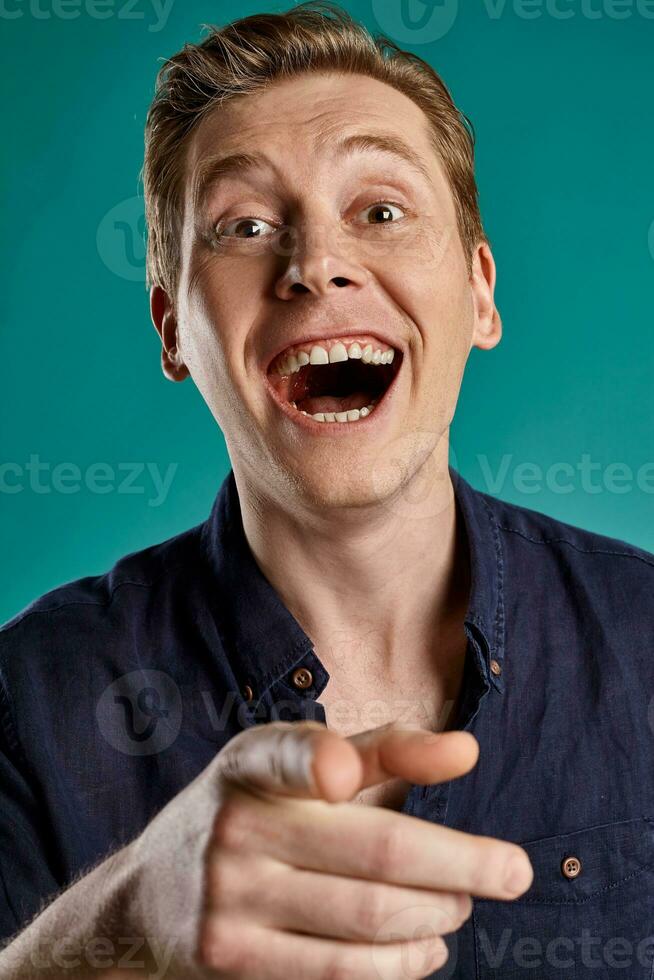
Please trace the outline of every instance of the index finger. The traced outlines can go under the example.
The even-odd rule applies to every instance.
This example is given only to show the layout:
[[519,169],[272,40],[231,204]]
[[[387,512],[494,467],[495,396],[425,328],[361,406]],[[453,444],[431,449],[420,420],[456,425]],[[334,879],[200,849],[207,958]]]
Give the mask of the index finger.
[[434,732],[417,726],[403,726],[393,722],[386,725],[349,736],[347,740],[359,752],[363,766],[361,788],[378,784],[398,776],[411,782],[424,785],[451,780],[464,774],[475,766],[479,755],[479,744],[471,733],[463,731]]
[[257,807],[263,806],[256,819],[261,819],[264,826],[279,826],[279,833],[266,835],[266,855],[292,866],[341,875],[430,890],[458,892],[479,897],[506,900],[515,898],[529,888],[533,879],[533,871],[526,852],[519,845],[484,835],[476,835],[440,825],[434,825],[422,819],[382,808],[345,802],[329,803],[317,800],[300,801],[288,797],[259,801]]

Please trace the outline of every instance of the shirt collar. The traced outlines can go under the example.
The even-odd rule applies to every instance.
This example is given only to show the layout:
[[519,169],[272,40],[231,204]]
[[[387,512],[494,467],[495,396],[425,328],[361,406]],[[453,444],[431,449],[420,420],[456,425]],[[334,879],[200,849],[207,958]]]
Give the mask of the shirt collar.
[[[208,518],[202,526],[202,540],[213,574],[211,604],[219,633],[240,686],[250,685],[259,692],[268,687],[314,649],[312,641],[287,608],[257,565],[244,533],[239,497],[233,472],[231,468],[219,490]],[[470,553],[471,589],[465,629],[479,644],[486,677],[498,690],[503,691],[504,621],[502,587],[503,559],[498,527],[492,508],[492,499],[474,488],[451,466],[449,470],[459,511],[463,519]],[[491,670],[492,659],[500,666],[499,676]]]
[[[486,679],[501,693],[504,689],[503,672],[505,640],[505,624],[503,586],[504,578],[504,560],[498,522],[494,514],[493,498],[473,488],[451,465],[449,470],[459,511],[463,519],[469,550],[471,583],[469,604],[465,620],[466,627],[470,627],[480,645]],[[495,661],[495,672],[491,667]]]

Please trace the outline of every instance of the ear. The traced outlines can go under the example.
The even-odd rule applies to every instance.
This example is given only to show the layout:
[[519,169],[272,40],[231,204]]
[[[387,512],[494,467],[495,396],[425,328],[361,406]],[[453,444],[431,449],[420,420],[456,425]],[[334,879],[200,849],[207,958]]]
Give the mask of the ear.
[[173,307],[165,290],[160,285],[152,285],[150,292],[150,310],[152,322],[162,342],[161,364],[164,375],[171,381],[182,381],[189,376],[189,371],[183,361],[177,346],[178,341],[177,320]]
[[494,301],[494,291],[496,279],[496,269],[491,249],[487,242],[483,241],[478,244],[472,258],[472,268],[470,278],[474,308],[474,327],[472,336],[471,345],[483,349],[491,349],[499,343],[502,335],[502,325],[500,316]]

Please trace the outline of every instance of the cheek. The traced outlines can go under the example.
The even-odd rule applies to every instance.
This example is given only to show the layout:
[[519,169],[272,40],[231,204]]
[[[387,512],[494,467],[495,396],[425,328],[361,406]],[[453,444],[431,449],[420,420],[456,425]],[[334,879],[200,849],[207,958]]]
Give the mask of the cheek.
[[256,291],[243,281],[244,269],[233,270],[227,267],[227,262],[211,257],[196,266],[187,294],[183,327],[184,342],[183,347],[188,366],[191,358],[193,375],[212,377],[222,384],[229,381],[230,373],[238,372],[238,364],[243,360],[243,325],[251,322],[251,314],[256,308]]
[[433,389],[440,394],[444,409],[453,407],[461,382],[470,347],[473,319],[473,306],[469,288],[458,281],[448,283],[449,289],[443,286],[434,305],[435,316],[430,320],[428,340],[426,344],[426,360],[429,365]]
[[[447,274],[447,267],[458,263],[458,236],[455,229],[445,224],[433,224],[422,220],[397,236],[389,234],[388,238],[368,243],[370,248],[370,257],[378,268],[383,268],[389,273],[394,270],[396,275],[418,285],[422,282],[435,282],[443,273]],[[365,258],[364,250],[361,258]]]
[[227,323],[223,318],[220,310],[215,308],[213,298],[198,291],[187,301],[180,324],[180,334],[182,355],[193,381],[213,415],[221,426],[227,422],[228,415],[233,413],[234,407],[240,403],[232,376],[234,352],[229,350]]
[[473,305],[467,267],[457,239],[445,243],[441,252],[442,237],[435,246],[423,250],[417,247],[411,255],[398,251],[384,268],[383,283],[391,297],[413,324],[416,370],[435,367],[442,374],[449,363],[456,374],[464,364],[470,347],[473,325]]
[[473,304],[465,262],[459,259],[456,252],[435,266],[417,263],[412,268],[395,270],[394,279],[396,286],[393,298],[413,322],[414,336],[412,355],[412,380],[415,396],[423,406],[429,419],[440,418],[439,426],[451,421],[469,352],[473,326]]

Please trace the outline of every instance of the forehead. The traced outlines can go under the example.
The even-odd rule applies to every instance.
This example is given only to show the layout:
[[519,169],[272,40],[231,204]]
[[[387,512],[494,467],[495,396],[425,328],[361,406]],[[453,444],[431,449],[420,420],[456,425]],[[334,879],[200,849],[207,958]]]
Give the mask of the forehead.
[[[386,137],[388,148],[407,149],[404,164],[422,172],[423,179],[442,181],[441,167],[431,143],[427,117],[413,101],[391,86],[368,76],[335,73],[305,74],[273,83],[265,89],[250,95],[233,98],[207,115],[194,132],[187,150],[185,173],[187,188],[197,199],[197,187],[212,170],[214,162],[232,154],[262,153],[286,169],[292,168],[299,178],[304,170],[313,174],[317,163],[322,159],[328,164],[339,147],[349,137],[364,134]],[[380,151],[380,145],[375,146],[353,139],[352,151],[364,149]],[[386,152],[387,163],[394,161]]]

